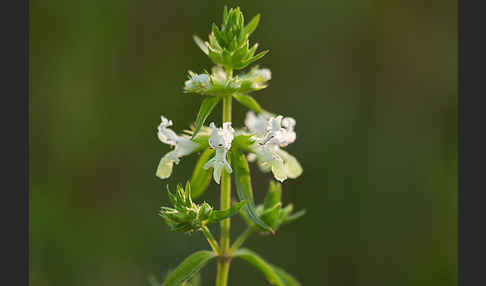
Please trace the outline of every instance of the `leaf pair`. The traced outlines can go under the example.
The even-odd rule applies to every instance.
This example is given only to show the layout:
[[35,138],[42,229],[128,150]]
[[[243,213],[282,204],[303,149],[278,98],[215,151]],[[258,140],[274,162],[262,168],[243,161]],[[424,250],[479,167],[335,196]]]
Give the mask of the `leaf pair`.
[[[262,272],[267,279],[272,285],[281,286],[300,286],[301,284],[294,278],[282,269],[267,262],[256,253],[248,249],[240,249],[235,252],[234,257],[243,259]],[[197,251],[185,259],[175,270],[171,271],[162,285],[163,286],[180,286],[183,282],[188,280],[201,270],[210,260],[216,257],[216,253],[209,251]]]

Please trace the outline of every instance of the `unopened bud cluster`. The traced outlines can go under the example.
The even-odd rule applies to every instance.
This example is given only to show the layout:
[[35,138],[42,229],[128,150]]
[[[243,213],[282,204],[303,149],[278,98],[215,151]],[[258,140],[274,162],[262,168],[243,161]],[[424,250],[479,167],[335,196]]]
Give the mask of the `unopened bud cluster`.
[[175,195],[168,191],[169,198],[174,208],[166,207],[161,207],[159,214],[167,223],[172,231],[177,231],[189,233],[195,231],[201,230],[201,228],[208,224],[215,223],[232,216],[237,213],[246,202],[244,201],[238,203],[228,210],[223,211],[213,210],[212,206],[205,202],[201,204],[197,204],[192,201],[191,194],[191,186],[189,182],[185,185],[185,189],[178,185]]

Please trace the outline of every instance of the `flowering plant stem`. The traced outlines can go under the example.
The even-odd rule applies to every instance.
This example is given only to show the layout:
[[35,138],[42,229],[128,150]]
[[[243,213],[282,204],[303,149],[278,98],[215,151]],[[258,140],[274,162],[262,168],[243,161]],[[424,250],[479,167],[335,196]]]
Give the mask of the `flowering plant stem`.
[[[292,213],[293,205],[289,204],[283,208],[281,184],[271,180],[268,191],[262,203],[257,205],[254,200],[249,166],[248,162],[255,161],[261,171],[272,172],[275,179],[281,182],[299,177],[304,172],[297,159],[282,149],[296,140],[295,119],[278,115],[263,109],[249,93],[263,89],[271,78],[271,71],[267,68],[259,68],[255,66],[246,72],[240,71],[265,55],[268,50],[255,54],[258,44],[249,45],[249,37],[259,24],[259,13],[245,25],[244,17],[239,7],[229,9],[225,7],[223,13],[223,22],[220,28],[214,23],[207,42],[196,36],[192,37],[199,47],[215,64],[210,73],[206,71],[200,74],[189,71],[189,78],[184,83],[184,92],[204,95],[194,125],[179,136],[171,127],[174,123],[163,115],[157,130],[157,134],[160,141],[174,148],[160,159],[156,174],[162,180],[170,177],[174,166],[179,164],[181,158],[194,153],[201,153],[190,180],[184,187],[177,185],[175,195],[168,190],[171,207],[162,206],[159,214],[172,230],[189,234],[201,230],[213,251],[204,250],[196,251],[181,262],[178,267],[169,273],[162,284],[152,278],[151,282],[152,286],[179,286],[184,285],[201,286],[199,272],[212,259],[217,260],[216,286],[227,286],[230,266],[232,259],[237,258],[245,260],[260,271],[273,286],[301,286],[297,280],[278,267],[267,262],[256,253],[241,247],[252,233],[273,234],[282,225],[295,220],[304,214],[305,210]],[[194,201],[207,190],[212,178],[216,184],[220,184],[220,209],[216,209],[207,202],[199,203]],[[245,119],[245,127],[234,130],[232,119],[232,97],[240,104],[250,109]],[[230,218],[237,215],[241,216],[248,226],[230,245]],[[222,102],[222,124],[220,128],[212,121],[207,127],[204,124],[216,106]],[[220,223],[220,237],[218,242],[211,233],[207,225]],[[234,176],[237,202],[232,203],[230,174]]]
[[[229,249],[230,251],[230,218],[222,220],[220,224],[221,228],[220,247],[220,256],[218,261],[217,270],[216,286],[226,286],[227,284],[229,270],[231,259]],[[225,210],[231,208],[231,183],[230,174],[223,172],[221,182],[220,205],[220,210]],[[228,95],[223,98],[223,122],[231,122],[232,96]],[[228,77],[231,76],[232,72],[231,70],[227,70]]]

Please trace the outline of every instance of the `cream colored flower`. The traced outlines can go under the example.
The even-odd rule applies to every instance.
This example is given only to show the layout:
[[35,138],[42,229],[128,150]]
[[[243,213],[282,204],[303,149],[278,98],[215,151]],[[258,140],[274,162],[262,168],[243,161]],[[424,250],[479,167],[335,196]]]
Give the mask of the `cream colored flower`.
[[[251,147],[254,153],[249,155],[248,159],[252,161],[256,159],[260,167],[264,171],[271,171],[276,179],[282,182],[288,178],[296,178],[302,174],[303,170],[297,159],[285,151],[280,148],[296,141],[296,134],[294,128],[296,123],[294,119],[289,117],[284,118],[282,115],[270,118],[267,122],[264,134],[259,137],[252,137],[256,142]],[[247,127],[251,130],[257,130],[256,126],[260,124],[260,132],[262,122],[265,118],[257,118],[252,115],[247,116],[248,122]]]
[[159,178],[164,179],[170,177],[173,167],[173,163],[178,164],[181,157],[191,154],[198,146],[198,144],[190,140],[188,136],[181,136],[177,135],[174,131],[168,128],[173,125],[172,121],[168,119],[161,115],[161,123],[158,128],[158,137],[160,141],[164,143],[175,147],[174,149],[163,156],[160,161],[157,169],[156,174]]
[[217,128],[213,123],[209,124],[213,131],[212,132],[209,139],[209,144],[212,148],[216,149],[216,153],[214,157],[207,162],[203,167],[205,169],[213,168],[213,177],[215,182],[219,184],[223,169],[225,169],[228,173],[232,173],[232,169],[226,158],[227,153],[231,147],[231,144],[234,137],[234,130],[231,126],[231,122],[224,122],[222,128]]

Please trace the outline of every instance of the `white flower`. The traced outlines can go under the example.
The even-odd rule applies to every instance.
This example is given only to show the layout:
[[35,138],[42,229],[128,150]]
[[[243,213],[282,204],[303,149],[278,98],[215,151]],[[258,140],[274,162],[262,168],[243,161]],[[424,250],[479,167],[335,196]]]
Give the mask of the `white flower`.
[[161,115],[161,123],[158,128],[158,136],[161,142],[165,143],[172,146],[175,146],[174,150],[171,151],[164,155],[160,161],[156,173],[156,175],[162,179],[170,177],[174,163],[177,164],[179,163],[181,157],[191,154],[198,146],[198,144],[192,141],[188,137],[182,136],[178,136],[173,130],[166,128],[173,125],[172,121],[168,119]]
[[234,130],[231,126],[231,122],[224,122],[222,128],[216,128],[213,122],[210,125],[212,132],[209,139],[209,144],[212,148],[216,149],[216,153],[214,157],[207,162],[203,167],[205,169],[213,168],[213,177],[216,183],[220,184],[220,179],[222,174],[223,168],[229,173],[232,173],[232,168],[226,160],[227,151],[231,148],[231,144],[234,137]]
[[[296,140],[296,133],[294,132],[295,120],[292,118],[284,118],[280,115],[276,117],[270,118],[268,122],[265,136],[256,140],[257,143],[261,145],[269,144],[274,145],[278,145],[284,147]],[[283,124],[284,128],[281,127]]]
[[191,79],[185,81],[185,88],[186,90],[190,90],[200,88],[208,88],[210,85],[210,79],[209,75],[205,74],[191,74]]
[[264,81],[262,82],[269,81],[271,78],[271,71],[268,69],[256,69],[252,74],[255,79],[255,80],[260,81]]
[[213,148],[218,148],[222,147],[228,150],[231,148],[231,144],[234,137],[234,132],[235,132],[231,125],[231,122],[224,122],[222,128],[216,128],[215,124],[213,122],[209,124],[212,131],[212,132],[209,139],[209,145]]
[[222,67],[218,66],[214,66],[212,69],[212,76],[211,76],[214,81],[215,82],[216,82],[223,85],[225,84],[227,80],[227,76],[226,73]]
[[256,89],[261,89],[266,87],[266,82],[268,82],[271,78],[271,71],[268,69],[260,69],[256,67],[252,69],[246,74],[238,76],[240,80],[244,82],[249,83],[251,84],[251,88]]
[[172,130],[167,128],[173,125],[172,121],[163,116],[161,116],[161,123],[158,127],[158,134],[159,140],[163,142],[164,143],[171,145],[176,145],[177,137],[176,133]]
[[269,117],[265,114],[261,113],[257,115],[252,111],[249,111],[246,116],[245,120],[245,124],[249,131],[256,134],[257,135],[263,136],[265,134]]
[[296,158],[280,148],[278,145],[267,144],[263,146],[255,146],[253,150],[254,150],[256,156],[253,156],[253,154],[249,154],[248,159],[250,161],[258,160],[258,164],[261,170],[266,172],[271,170],[274,176],[278,181],[282,182],[288,178],[292,179],[296,178],[302,174],[303,170]]
[[[257,159],[260,167],[264,171],[271,171],[276,179],[282,182],[288,178],[295,178],[301,175],[303,171],[302,168],[296,158],[279,148],[294,142],[296,138],[294,127],[296,123],[294,119],[289,117],[278,116],[270,118],[267,122],[265,134],[261,137],[253,137],[255,144],[253,144],[252,149],[255,155],[248,156],[249,161]],[[247,115],[248,122],[247,127],[256,129],[254,124],[257,122],[261,124],[256,117],[254,119],[251,114],[249,117]],[[258,119],[263,121],[263,118]]]

